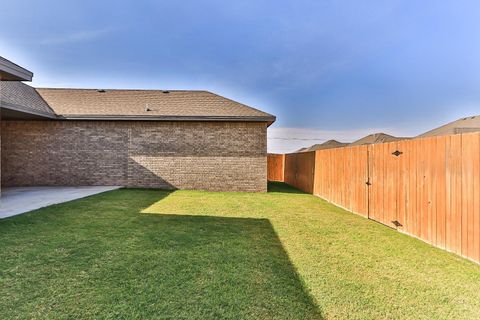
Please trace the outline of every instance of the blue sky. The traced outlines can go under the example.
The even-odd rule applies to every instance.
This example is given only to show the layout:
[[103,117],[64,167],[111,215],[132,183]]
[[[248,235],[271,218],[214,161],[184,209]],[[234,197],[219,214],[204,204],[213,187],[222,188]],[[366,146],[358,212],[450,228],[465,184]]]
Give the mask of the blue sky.
[[[219,93],[276,115],[278,120],[269,131],[269,151],[285,152],[330,138],[353,140],[373,131],[384,131],[397,135],[414,135],[463,116],[480,114],[480,1],[384,0],[248,1],[170,1],[44,1],[0,0],[0,54],[32,70],[35,74],[33,85],[39,86],[113,88],[205,89]],[[282,140],[276,138],[318,139],[314,140]]]

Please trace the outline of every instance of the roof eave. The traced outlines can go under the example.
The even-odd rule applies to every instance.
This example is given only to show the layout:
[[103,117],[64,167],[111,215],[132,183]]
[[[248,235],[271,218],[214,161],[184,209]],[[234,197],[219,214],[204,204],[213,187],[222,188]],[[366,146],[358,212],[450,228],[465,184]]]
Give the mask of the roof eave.
[[269,126],[277,119],[273,116],[172,116],[152,115],[148,116],[144,115],[93,115],[71,114],[66,115],[60,115],[58,118],[68,120],[99,120],[122,121],[207,121],[230,122],[267,122]]
[[32,115],[37,116],[41,118],[52,119],[58,119],[57,115],[44,112],[38,110],[34,110],[30,108],[27,108],[22,106],[0,101],[0,108],[14,111]]
[[33,73],[26,69],[4,58],[0,59],[0,80],[5,81],[32,81]]

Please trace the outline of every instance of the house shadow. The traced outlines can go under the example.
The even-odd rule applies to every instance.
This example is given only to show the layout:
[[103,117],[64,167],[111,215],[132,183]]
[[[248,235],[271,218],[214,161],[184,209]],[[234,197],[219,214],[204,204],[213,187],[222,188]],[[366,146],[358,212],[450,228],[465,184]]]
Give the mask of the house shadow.
[[306,193],[298,189],[283,182],[269,181],[268,184],[268,193],[275,193],[300,194],[306,194]]
[[[242,218],[190,215],[166,214],[141,214],[142,218],[136,222],[141,226],[143,242],[156,250],[169,252],[168,256],[162,258],[162,263],[157,266],[170,271],[158,280],[169,285],[162,298],[167,299],[170,306],[178,311],[194,304],[203,310],[205,318],[224,318],[227,313],[231,319],[249,318],[288,319],[323,319],[321,312],[312,298],[289,258],[269,219]],[[198,315],[188,315],[194,318]]]
[[132,157],[129,157],[127,167],[128,165],[127,175],[126,180],[129,181],[125,184],[135,186],[139,188],[143,187],[148,188],[159,188],[165,190],[175,190],[178,188],[172,184],[163,177],[159,172],[155,172],[155,168],[149,168],[147,164],[142,164],[137,161]]
[[[37,290],[48,290],[53,282],[66,294],[49,296],[49,304],[53,306],[65,305],[80,310],[95,307],[98,311],[97,317],[111,315],[115,311],[136,318],[229,319],[322,319],[322,314],[291,261],[269,219],[195,215],[169,213],[151,214],[142,213],[143,209],[180,191],[133,189],[97,194],[94,198],[87,198],[52,206],[0,221],[0,230],[5,239],[13,239],[21,249],[18,254],[25,257],[35,256],[35,266],[25,264],[22,274],[25,280],[15,279],[25,287],[40,275],[48,280],[37,284]],[[30,290],[20,290],[14,293],[30,301],[26,308],[34,308],[46,302],[30,296]],[[69,296],[81,297],[74,307],[63,299]],[[75,286],[70,285],[72,279],[81,275],[86,277]],[[43,240],[30,246],[31,238]],[[59,311],[61,316],[76,311]],[[55,267],[55,275],[51,274],[51,266]],[[29,237],[23,237],[27,228]]]
[[[168,244],[164,249],[173,252],[168,263],[174,262],[177,277],[182,277],[172,286],[176,288],[181,283],[182,291],[175,291],[171,297],[183,296],[182,302],[175,307],[182,308],[182,303],[197,303],[201,306],[208,306],[210,314],[206,318],[224,318],[223,313],[228,311],[232,318],[239,319],[247,317],[273,319],[323,319],[322,313],[315,301],[308,291],[284,247],[270,220],[265,218],[238,217],[211,215],[188,210],[179,212],[166,210],[148,211],[149,206],[140,211],[141,227],[149,241],[155,246],[163,243]],[[283,183],[269,183],[269,193],[304,193]],[[178,191],[163,191],[155,203],[161,202]],[[193,296],[195,300],[189,300]]]

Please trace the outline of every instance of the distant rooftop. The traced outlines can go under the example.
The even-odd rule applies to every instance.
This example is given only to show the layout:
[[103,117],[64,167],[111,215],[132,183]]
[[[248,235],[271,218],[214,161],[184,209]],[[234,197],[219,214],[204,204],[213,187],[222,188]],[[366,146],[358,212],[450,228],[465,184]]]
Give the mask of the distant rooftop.
[[480,131],[480,116],[472,116],[468,117],[462,118],[439,127],[424,133],[417,137],[427,137],[447,135]]
[[377,143],[381,143],[397,141],[400,140],[409,139],[411,138],[403,137],[397,137],[383,133],[375,133],[366,136],[348,145],[351,146],[356,146],[373,144]]
[[299,150],[295,152],[307,152],[311,151],[328,149],[335,148],[343,147],[348,145],[347,143],[343,143],[335,140],[329,140],[321,144],[315,144],[309,147],[299,149]]

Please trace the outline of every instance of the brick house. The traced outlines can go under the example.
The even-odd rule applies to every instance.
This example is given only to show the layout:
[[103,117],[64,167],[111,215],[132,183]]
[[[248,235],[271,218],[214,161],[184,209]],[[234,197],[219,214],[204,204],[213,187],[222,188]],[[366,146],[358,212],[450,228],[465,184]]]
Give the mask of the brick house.
[[34,88],[20,81],[30,81],[33,74],[1,57],[0,61],[1,127],[0,135],[1,147],[1,183],[3,187],[24,186],[119,185],[129,187],[145,187],[175,189],[198,189],[222,191],[266,191],[267,178],[266,165],[266,128],[276,120],[274,116],[207,91],[114,90]]

